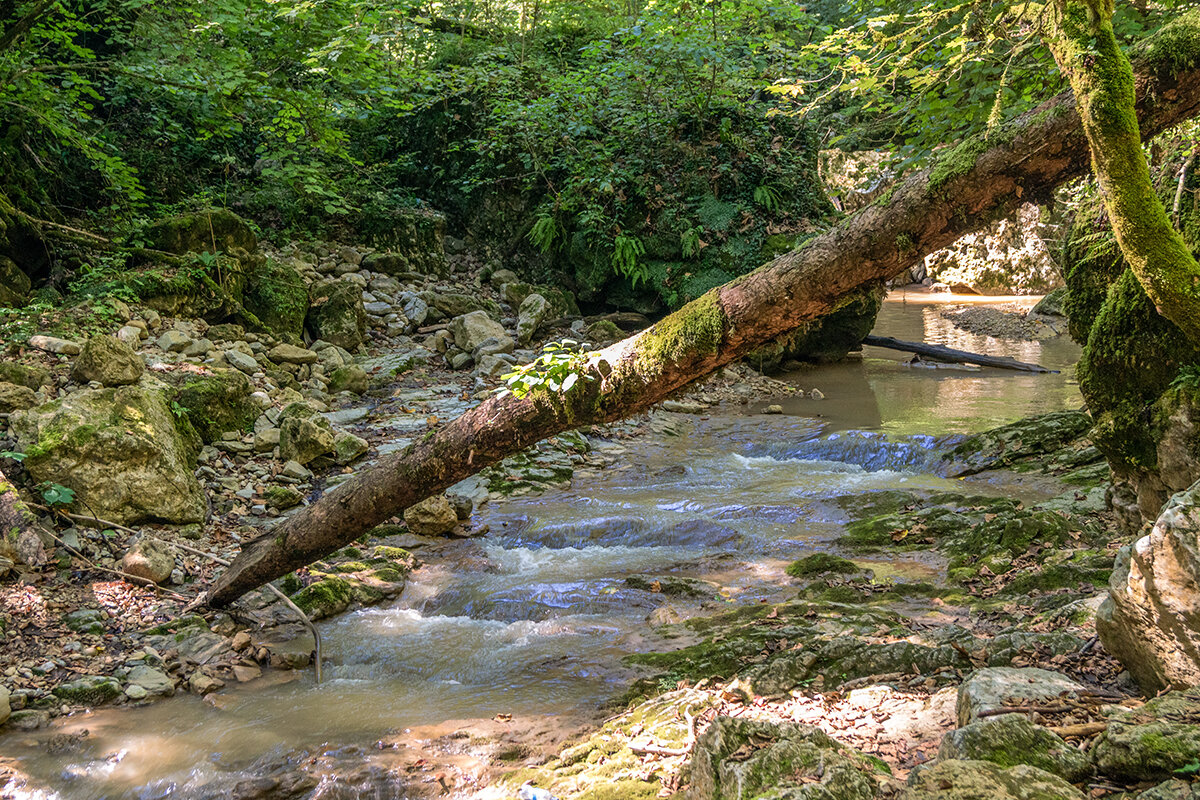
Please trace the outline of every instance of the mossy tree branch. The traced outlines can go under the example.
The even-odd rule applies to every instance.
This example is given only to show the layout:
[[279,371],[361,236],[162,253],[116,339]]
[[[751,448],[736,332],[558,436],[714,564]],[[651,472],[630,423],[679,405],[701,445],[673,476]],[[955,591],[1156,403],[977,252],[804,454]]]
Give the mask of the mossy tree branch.
[[1113,0],[1055,0],[1050,5],[1047,44],[1074,91],[1075,103],[1090,147],[1092,162],[1116,240],[1130,267],[1161,315],[1176,324],[1194,344],[1200,345],[1200,266],[1172,223],[1151,182],[1135,106],[1135,86],[1132,65],[1118,44],[1112,27]]

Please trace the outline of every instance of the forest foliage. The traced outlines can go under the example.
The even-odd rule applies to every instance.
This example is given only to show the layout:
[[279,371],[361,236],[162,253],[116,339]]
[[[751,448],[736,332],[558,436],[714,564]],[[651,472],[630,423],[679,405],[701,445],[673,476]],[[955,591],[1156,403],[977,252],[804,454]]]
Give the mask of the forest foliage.
[[[28,213],[53,219],[74,219],[132,241],[145,220],[181,207],[214,205],[236,209],[276,236],[335,235],[409,207],[430,206],[448,213],[453,231],[476,236],[502,260],[521,249],[540,276],[568,275],[584,300],[652,310],[680,304],[794,246],[835,215],[816,176],[819,148],[885,148],[898,171],[921,163],[940,147],[1017,115],[1064,86],[1039,37],[1037,4],[943,0],[918,6],[890,0],[826,0],[806,5],[755,0],[429,2],[362,0],[95,0],[11,0],[0,6],[0,165],[8,198]],[[1131,42],[1178,9],[1125,5],[1118,17],[1120,35]]]

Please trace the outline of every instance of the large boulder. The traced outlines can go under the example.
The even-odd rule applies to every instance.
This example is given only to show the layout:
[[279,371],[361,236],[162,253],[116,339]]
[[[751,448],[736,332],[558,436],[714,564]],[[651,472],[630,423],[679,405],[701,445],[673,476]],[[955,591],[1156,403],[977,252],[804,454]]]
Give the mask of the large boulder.
[[1031,766],[1019,765],[1007,769],[989,761],[949,760],[922,769],[914,770],[909,776],[908,787],[899,800],[1006,800],[1084,800],[1084,794],[1061,778]]
[[886,774],[886,767],[838,742],[817,728],[808,725],[780,724],[718,716],[698,739],[690,764],[691,796],[699,800],[721,800],[725,798],[794,798],[798,800],[873,800],[877,793],[876,775]]
[[1101,774],[1123,781],[1133,782],[1151,780],[1160,781],[1195,767],[1200,761],[1200,690],[1171,692],[1151,700],[1140,708],[1119,711],[1110,718],[1108,727],[1095,744],[1094,753],[1097,769]]
[[363,305],[362,290],[352,282],[327,280],[313,284],[310,296],[310,307],[304,322],[314,337],[349,350],[354,350],[364,341],[366,330],[366,314]]
[[143,233],[143,237],[151,248],[181,255],[189,252],[232,253],[239,249],[249,252],[257,251],[257,238],[246,222],[232,212],[224,208],[183,214],[154,222]]
[[165,582],[170,578],[175,566],[175,551],[169,544],[151,537],[143,537],[133,544],[121,559],[120,570],[132,576],[160,584]]
[[1167,502],[1150,533],[1119,551],[1108,594],[1097,615],[1097,629],[1105,648],[1120,660],[1144,689],[1153,694],[1168,686],[1191,686],[1200,684],[1200,485],[1199,481],[1186,490],[1175,495]]
[[938,755],[939,760],[974,760],[989,761],[1005,768],[1023,764],[1036,767],[1072,782],[1080,781],[1092,773],[1091,761],[1086,755],[1047,729],[1035,724],[1021,714],[1005,714],[978,720],[962,728],[947,733],[943,738]]
[[263,259],[252,264],[246,273],[243,301],[246,310],[255,316],[270,332],[287,341],[299,342],[309,305],[309,292],[306,282],[298,270],[288,264],[272,259]]
[[25,465],[34,480],[61,484],[74,490],[79,501],[94,515],[126,524],[149,520],[183,524],[203,521],[206,510],[205,497],[193,474],[199,443],[191,427],[177,423],[161,390],[136,385],[116,388],[82,390],[36,408],[14,413],[9,420],[20,450],[27,454]]
[[28,303],[31,286],[31,279],[20,268],[16,263],[6,256],[0,255],[0,307],[23,307]]
[[450,324],[450,331],[454,338],[455,344],[461,350],[470,353],[489,339],[495,339],[502,344],[507,342],[508,348],[505,352],[510,352],[513,348],[513,342],[502,325],[494,320],[485,311],[474,311],[455,317]]
[[1032,204],[1024,204],[1015,217],[998,221],[988,230],[965,235],[949,247],[931,254],[925,258],[925,272],[934,281],[972,292],[989,295],[1043,294],[1063,284],[1056,262],[1038,232],[1041,226],[1039,208]]
[[245,374],[235,369],[211,368],[203,372],[179,371],[166,373],[166,378],[176,386],[172,399],[172,410],[180,410],[205,442],[213,442],[229,431],[242,432],[248,430],[260,411],[251,397],[254,387]]
[[1061,674],[1038,668],[1022,668],[1001,666],[981,669],[971,674],[960,687],[956,707],[956,715],[960,726],[966,726],[978,719],[982,713],[1017,704],[1052,700],[1064,694],[1068,695],[1085,690],[1082,685]]
[[96,381],[105,386],[120,386],[136,383],[145,371],[145,364],[139,355],[124,342],[108,336],[96,335],[87,340],[83,346],[82,351],[73,364],[71,375],[74,380],[80,383]]

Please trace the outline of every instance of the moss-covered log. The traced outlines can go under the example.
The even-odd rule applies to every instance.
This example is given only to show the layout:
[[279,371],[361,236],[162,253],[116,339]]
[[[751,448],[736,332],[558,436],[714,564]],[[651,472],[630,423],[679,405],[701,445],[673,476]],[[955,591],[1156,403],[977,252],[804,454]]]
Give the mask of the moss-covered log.
[[[1200,346],[1200,266],[1171,221],[1152,184],[1135,109],[1135,82],[1131,64],[1116,40],[1112,25],[1113,0],[1057,0],[1049,5],[1050,30],[1046,40],[1058,64],[1070,82],[1092,157],[1092,163],[1118,244],[1129,265],[1160,314],[1175,323],[1193,343]],[[1200,43],[1200,34],[1192,30],[1190,37],[1168,40],[1165,49],[1176,57],[1188,57]]]
[[[512,395],[492,398],[403,451],[384,458],[377,467],[340,486],[263,538],[253,541],[211,587],[209,601],[218,606],[229,604],[246,592],[337,549],[404,508],[547,436],[583,425],[620,419],[643,409],[770,340],[838,308],[854,290],[889,279],[960,236],[1012,211],[1019,202],[1046,198],[1057,185],[1088,170],[1087,144],[1070,93],[1064,93],[985,138],[967,140],[934,165],[907,178],[889,195],[801,247],[687,305],[649,329],[604,350],[590,360],[591,381],[580,381],[565,396],[536,393],[520,399]],[[1138,109],[1143,133],[1149,136],[1200,112],[1200,12],[1183,16],[1152,40],[1138,71]]]

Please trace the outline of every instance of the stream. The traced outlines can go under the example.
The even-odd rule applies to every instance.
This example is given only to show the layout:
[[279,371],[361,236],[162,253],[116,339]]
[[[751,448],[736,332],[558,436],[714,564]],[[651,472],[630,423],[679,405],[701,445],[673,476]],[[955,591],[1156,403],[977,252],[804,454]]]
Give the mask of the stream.
[[[961,491],[964,483],[931,473],[931,448],[953,435],[977,431],[1033,414],[1081,406],[1072,367],[1079,351],[1066,337],[1043,342],[1013,342],[966,334],[939,316],[938,305],[962,297],[892,294],[879,317],[875,333],[1033,361],[1064,371],[1056,375],[907,367],[908,355],[869,347],[861,359],[782,376],[802,389],[818,388],[825,398],[762,398],[745,406],[723,405],[706,416],[673,415],[669,427],[621,442],[592,442],[617,458],[613,467],[576,477],[571,488],[482,506],[474,520],[491,528],[484,538],[448,543],[412,579],[399,600],[321,623],[326,653],[325,682],[315,686],[311,670],[279,674],[202,699],[188,694],[141,708],[99,711],[60,722],[55,731],[89,730],[87,739],[61,753],[47,747],[45,731],[0,737],[0,751],[50,790],[30,791],[16,797],[72,800],[237,797],[234,786],[280,764],[310,758],[351,756],[364,766],[355,775],[315,786],[310,796],[406,798],[405,781],[389,776],[370,747],[383,735],[414,729],[451,731],[499,715],[578,725],[636,676],[619,662],[628,653],[680,646],[658,632],[658,624],[738,604],[783,599],[790,594],[784,566],[814,551],[831,550],[858,495],[892,489]],[[868,564],[883,578],[923,579],[936,576],[941,565],[929,555],[905,554]],[[1038,485],[993,479],[972,480],[971,491],[1040,499]],[[710,599],[645,590],[645,584],[681,578],[711,584]],[[760,413],[769,402],[784,406],[781,416]]]

